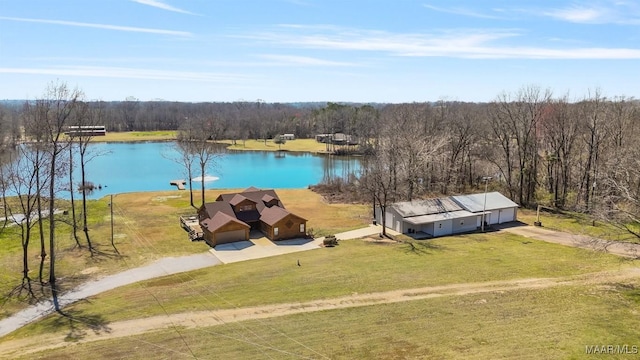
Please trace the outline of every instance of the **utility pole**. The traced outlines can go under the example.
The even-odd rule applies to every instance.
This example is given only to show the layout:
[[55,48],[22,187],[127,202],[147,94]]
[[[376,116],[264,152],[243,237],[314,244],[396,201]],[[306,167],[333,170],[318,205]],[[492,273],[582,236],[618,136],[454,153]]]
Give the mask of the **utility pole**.
[[488,181],[492,179],[492,177],[483,177],[482,179],[485,183],[485,188],[484,197],[483,208],[482,217],[481,228],[481,232],[485,231],[486,211],[486,203],[487,193]]
[[114,207],[113,202],[113,194],[111,194],[110,197],[110,201],[109,205],[110,209],[110,213],[111,231],[111,244],[117,254],[119,254],[119,252],[116,247],[114,243],[114,226],[113,207]]

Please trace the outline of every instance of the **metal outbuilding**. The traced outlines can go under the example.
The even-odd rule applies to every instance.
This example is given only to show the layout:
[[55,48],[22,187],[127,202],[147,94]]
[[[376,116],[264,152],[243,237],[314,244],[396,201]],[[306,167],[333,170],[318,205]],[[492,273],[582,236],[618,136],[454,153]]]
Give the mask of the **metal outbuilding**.
[[[486,224],[499,224],[516,220],[518,205],[498,192],[453,196],[448,197],[395,203],[387,207],[384,222],[385,226],[400,233],[411,234],[423,234],[429,237],[434,237],[474,231],[481,227],[484,212]],[[376,207],[375,216],[378,223],[383,224],[382,215],[380,209]]]

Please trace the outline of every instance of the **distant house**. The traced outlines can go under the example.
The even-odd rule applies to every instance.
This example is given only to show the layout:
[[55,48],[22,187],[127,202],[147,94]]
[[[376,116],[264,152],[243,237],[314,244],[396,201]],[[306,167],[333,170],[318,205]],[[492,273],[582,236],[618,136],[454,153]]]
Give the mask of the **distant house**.
[[295,135],[293,134],[283,134],[279,137],[281,137],[281,139],[288,140],[295,140]]
[[335,133],[333,134],[316,134],[315,138],[317,142],[326,143],[330,143],[336,145],[357,145],[358,143],[354,136],[342,133]]
[[[485,220],[487,224],[499,224],[507,222],[516,221],[518,205],[498,192],[486,193],[486,207],[484,202],[485,194],[462,195],[443,198],[394,203],[386,208],[384,223],[387,227],[401,233],[423,233],[428,236],[435,237],[473,231],[481,227],[483,210],[484,207]],[[381,210],[376,208],[375,215],[377,223],[382,224]]]
[[65,134],[72,137],[83,136],[106,136],[106,126],[95,126],[67,126],[65,130]]
[[219,244],[248,240],[251,229],[260,230],[268,239],[277,240],[306,236],[306,224],[307,220],[286,210],[274,190],[263,190],[251,187],[239,193],[222,194],[213,202],[204,204],[198,211],[198,217],[202,230],[204,240],[213,247]]

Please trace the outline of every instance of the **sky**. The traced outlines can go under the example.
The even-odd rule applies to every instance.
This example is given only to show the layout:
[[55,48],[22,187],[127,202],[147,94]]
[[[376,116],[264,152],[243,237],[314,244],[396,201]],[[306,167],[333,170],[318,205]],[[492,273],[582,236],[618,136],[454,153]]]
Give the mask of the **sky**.
[[0,99],[31,99],[43,97],[47,85],[58,82],[81,89],[89,100],[119,101],[132,96],[142,101],[157,100],[199,102],[260,101],[271,102],[296,102],[315,101],[400,103],[444,100],[477,102],[492,101],[502,94],[513,94],[525,87],[535,86],[577,100],[598,89],[605,96],[640,97],[640,1],[634,0],[509,0],[99,0],[0,0]]

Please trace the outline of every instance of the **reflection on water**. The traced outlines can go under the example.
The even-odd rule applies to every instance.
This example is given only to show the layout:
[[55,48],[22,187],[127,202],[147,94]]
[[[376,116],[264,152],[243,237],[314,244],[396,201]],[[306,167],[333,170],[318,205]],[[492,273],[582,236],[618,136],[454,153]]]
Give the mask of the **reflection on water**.
[[[245,188],[251,186],[262,188],[302,188],[338,177],[346,178],[360,169],[360,162],[359,158],[287,152],[232,151],[226,153],[218,162],[216,166],[208,170],[204,180],[206,188]],[[143,143],[101,143],[91,144],[90,151],[103,154],[92,159],[87,165],[87,180],[103,187],[94,189],[90,197],[97,198],[114,193],[166,190],[176,189],[169,182],[173,180],[188,179],[185,169],[175,159],[179,158],[172,142],[145,142]],[[199,188],[201,179],[198,168],[193,173],[194,188]]]

